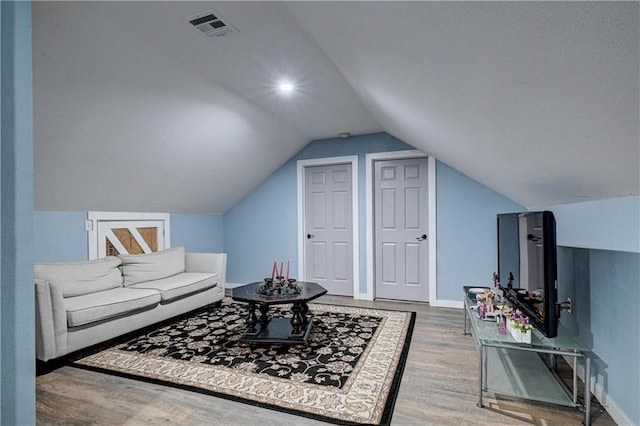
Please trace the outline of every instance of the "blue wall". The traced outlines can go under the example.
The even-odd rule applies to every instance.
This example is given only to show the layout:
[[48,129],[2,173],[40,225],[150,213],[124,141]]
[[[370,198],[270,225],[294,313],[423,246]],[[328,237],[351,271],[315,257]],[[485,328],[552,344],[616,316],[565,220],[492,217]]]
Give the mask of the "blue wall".
[[462,285],[488,286],[497,267],[497,214],[501,213],[518,212],[527,210],[521,205],[516,203],[441,162],[437,162],[437,186],[436,190],[437,214],[437,267],[438,299],[449,300],[462,300]]
[[[87,217],[87,212],[58,212],[38,211],[33,214],[34,221],[35,263],[58,262],[83,260],[88,258],[88,244],[87,233],[84,229],[84,224]],[[221,215],[190,214],[182,214],[172,213],[170,217],[171,235],[171,247],[182,246],[189,252],[223,252],[223,221]]]
[[579,339],[593,351],[594,358],[592,375],[597,383],[607,394],[609,403],[626,416],[626,423],[640,424],[640,326],[640,231],[640,197],[627,197],[605,200],[550,207],[556,217],[558,249],[558,291],[561,301],[570,296],[574,303],[573,313],[562,312],[561,322],[578,335]]
[[223,242],[224,240],[223,219],[222,215],[186,214],[178,214],[172,213],[170,217],[171,227],[171,246],[183,246],[189,252],[224,252]]
[[[274,260],[292,260],[292,274],[297,274],[297,182],[296,165],[298,160],[353,155],[359,156],[360,262],[361,292],[365,291],[366,279],[365,154],[370,153],[412,149],[414,148],[385,133],[357,136],[350,139],[330,139],[313,141],[228,212],[224,215],[225,249],[228,254],[228,281],[240,283],[250,282],[267,275]],[[437,296],[439,300],[462,300],[461,285],[466,284],[488,283],[496,266],[496,213],[525,210],[524,208],[442,163],[438,162],[436,167],[437,201]],[[276,199],[278,206],[290,206],[273,208]]]
[[59,262],[83,260],[88,258],[88,248],[87,233],[84,228],[85,221],[87,217],[87,212],[49,212],[35,211],[34,216],[34,255],[36,263],[49,262]]
[[1,259],[0,274],[0,425],[26,425],[35,424],[35,328],[34,291],[33,280],[33,182],[33,133],[31,21],[31,2],[0,2],[0,91],[2,95],[0,101],[1,192],[0,229]]

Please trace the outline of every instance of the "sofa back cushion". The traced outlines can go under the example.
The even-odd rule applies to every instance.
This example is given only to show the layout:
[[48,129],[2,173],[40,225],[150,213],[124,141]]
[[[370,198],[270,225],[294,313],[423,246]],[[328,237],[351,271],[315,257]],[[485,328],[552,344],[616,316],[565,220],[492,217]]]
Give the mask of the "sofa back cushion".
[[35,280],[37,284],[49,282],[56,282],[59,286],[64,297],[70,297],[83,295],[100,291],[112,289],[123,285],[122,273],[118,267],[121,263],[121,258],[110,256],[102,259],[75,262],[55,263],[44,263],[35,265]]
[[184,247],[177,247],[147,254],[133,255],[118,255],[122,260],[122,269],[124,277],[124,286],[128,286],[137,283],[165,278],[171,276],[185,272],[185,251]]

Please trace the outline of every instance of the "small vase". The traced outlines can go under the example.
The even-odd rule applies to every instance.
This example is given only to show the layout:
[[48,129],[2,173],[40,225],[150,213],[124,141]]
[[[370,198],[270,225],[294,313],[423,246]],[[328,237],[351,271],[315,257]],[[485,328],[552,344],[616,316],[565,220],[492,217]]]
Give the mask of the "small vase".
[[521,335],[522,335],[521,331],[517,328],[511,325],[510,332],[512,336],[516,342],[520,342],[521,340]]
[[510,332],[515,341],[517,342],[530,344],[531,342],[531,335],[532,333],[529,329],[525,332],[523,332],[519,329],[513,326],[510,327]]

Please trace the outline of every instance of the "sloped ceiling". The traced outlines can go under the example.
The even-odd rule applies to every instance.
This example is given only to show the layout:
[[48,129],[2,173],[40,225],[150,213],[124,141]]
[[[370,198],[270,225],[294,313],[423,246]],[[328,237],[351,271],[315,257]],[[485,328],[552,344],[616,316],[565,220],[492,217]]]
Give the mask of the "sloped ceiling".
[[[35,208],[39,210],[95,210],[224,213],[312,139],[335,137],[342,131],[358,134],[386,131],[529,208],[640,193],[639,3],[541,2],[62,2],[34,2],[33,15]],[[219,39],[209,39],[189,25],[188,18],[213,9],[239,31]],[[275,85],[285,78],[295,82],[296,92],[279,94]]]

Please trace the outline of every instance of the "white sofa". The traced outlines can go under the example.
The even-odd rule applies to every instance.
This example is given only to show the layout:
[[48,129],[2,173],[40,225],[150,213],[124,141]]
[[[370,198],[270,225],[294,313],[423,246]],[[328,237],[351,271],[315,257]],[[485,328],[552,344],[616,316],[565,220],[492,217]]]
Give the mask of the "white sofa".
[[226,253],[186,253],[182,246],[148,254],[112,256],[97,260],[61,263],[44,263],[35,265],[36,307],[36,359],[43,361],[48,361],[180,314],[220,301],[224,296],[224,289],[226,269]]

